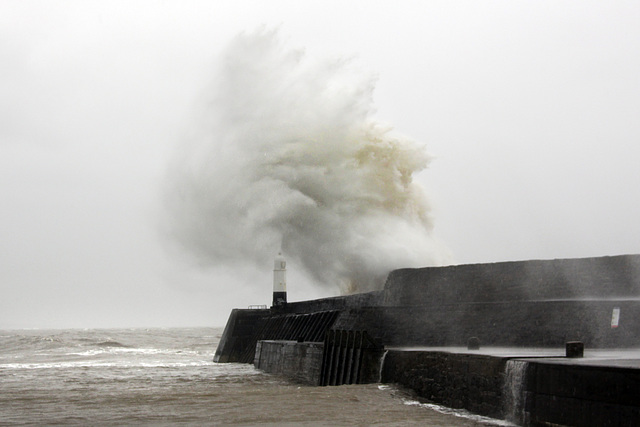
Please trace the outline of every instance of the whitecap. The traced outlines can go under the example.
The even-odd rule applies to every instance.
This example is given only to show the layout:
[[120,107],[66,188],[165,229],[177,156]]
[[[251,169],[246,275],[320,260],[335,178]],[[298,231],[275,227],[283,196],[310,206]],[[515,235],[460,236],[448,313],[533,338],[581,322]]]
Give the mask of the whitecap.
[[516,425],[507,421],[479,415],[475,414],[463,409],[456,409],[432,403],[423,403],[418,401],[407,399],[403,399],[403,404],[410,406],[417,406],[429,409],[443,414],[450,415],[471,420],[477,422],[493,425],[509,427],[516,426]]

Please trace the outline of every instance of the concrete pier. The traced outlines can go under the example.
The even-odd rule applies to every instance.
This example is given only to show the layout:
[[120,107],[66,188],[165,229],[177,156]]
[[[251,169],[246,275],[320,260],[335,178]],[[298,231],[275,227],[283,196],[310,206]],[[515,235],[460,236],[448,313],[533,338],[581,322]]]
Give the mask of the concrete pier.
[[[565,425],[569,426],[640,425],[640,350],[640,286],[640,255],[565,260],[529,261],[401,270],[391,271],[383,291],[302,302],[288,302],[286,306],[270,310],[233,310],[215,357],[216,361],[253,363],[259,368],[306,384],[331,385],[381,381],[402,384],[426,400],[496,418],[509,419],[518,425]],[[565,357],[578,355],[583,348],[584,357]]]
[[463,408],[472,412],[500,419],[506,419],[518,425],[603,426],[635,426],[640,420],[640,350],[587,351],[584,359],[564,358],[564,349],[488,348],[481,352],[466,350],[462,348],[405,348],[389,350],[382,371],[382,382],[400,384],[415,391],[418,396],[453,408]]

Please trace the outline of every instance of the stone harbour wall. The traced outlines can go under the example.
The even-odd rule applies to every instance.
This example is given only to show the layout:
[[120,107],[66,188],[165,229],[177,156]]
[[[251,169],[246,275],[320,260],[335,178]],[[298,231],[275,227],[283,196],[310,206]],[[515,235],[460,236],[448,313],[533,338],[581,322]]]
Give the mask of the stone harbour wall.
[[541,360],[530,361],[523,389],[523,424],[535,426],[544,425],[558,425],[592,427],[621,426],[640,426],[640,371],[637,367],[613,366],[591,366],[583,364],[574,364],[568,361],[553,362]]
[[310,342],[299,343],[295,341],[259,341],[256,346],[254,366],[266,372],[283,376],[295,382],[310,385],[319,385],[323,358],[323,344]]
[[[366,381],[398,383],[415,391],[419,397],[444,405],[498,418],[509,418],[521,425],[621,426],[640,425],[640,357],[634,356],[626,366],[608,365],[589,366],[569,358],[562,360],[526,359],[440,351],[415,351],[415,347],[466,346],[471,337],[478,338],[481,347],[546,347],[563,348],[567,341],[581,341],[587,349],[638,349],[640,343],[640,255],[624,255],[609,257],[557,260],[540,260],[396,270],[390,273],[383,291],[294,303],[268,310],[236,310],[232,312],[214,358],[216,362],[253,362],[257,368],[306,384],[344,384],[351,380],[360,345],[357,337],[368,336]],[[323,346],[331,347],[331,356],[323,355]],[[382,353],[384,357],[383,369],[379,371]],[[385,355],[381,346],[391,347]]]
[[479,414],[496,418],[503,418],[502,393],[506,360],[498,357],[440,352],[389,350],[385,357],[382,372],[382,382],[399,384],[412,390],[420,397],[453,408],[461,408]]

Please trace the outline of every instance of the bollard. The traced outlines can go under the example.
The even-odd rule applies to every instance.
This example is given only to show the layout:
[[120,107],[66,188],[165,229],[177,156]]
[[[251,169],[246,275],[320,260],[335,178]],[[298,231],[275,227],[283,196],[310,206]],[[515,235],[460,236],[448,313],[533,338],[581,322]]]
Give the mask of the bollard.
[[566,357],[571,358],[582,358],[584,354],[584,343],[579,341],[571,341],[566,343]]
[[475,337],[471,337],[468,341],[468,347],[467,345],[468,350],[479,350],[480,348],[480,342],[479,338]]

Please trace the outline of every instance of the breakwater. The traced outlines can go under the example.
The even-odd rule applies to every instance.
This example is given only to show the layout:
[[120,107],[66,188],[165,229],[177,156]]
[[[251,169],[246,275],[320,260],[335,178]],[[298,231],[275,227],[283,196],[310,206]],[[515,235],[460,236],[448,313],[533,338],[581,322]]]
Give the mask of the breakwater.
[[[497,418],[508,418],[521,425],[625,425],[629,421],[640,421],[640,383],[637,376],[640,368],[640,351],[628,353],[625,363],[617,355],[593,360],[588,357],[579,361],[565,358],[564,346],[567,341],[582,341],[589,355],[589,349],[637,349],[640,345],[640,255],[563,260],[528,261],[398,270],[391,272],[382,291],[293,303],[269,310],[233,310],[215,357],[216,362],[254,363],[258,368],[285,376],[295,381],[316,385],[333,385],[382,381],[402,384],[431,401]],[[513,366],[516,360],[521,361],[521,378],[514,393]],[[599,393],[597,388],[606,384],[616,392]],[[509,355],[488,351],[497,348],[510,348]],[[545,355],[530,354],[532,348],[546,349]],[[480,350],[465,350],[470,342],[480,346]],[[597,424],[588,420],[612,420],[613,424]],[[587,420],[583,414],[586,407],[593,408]]]

